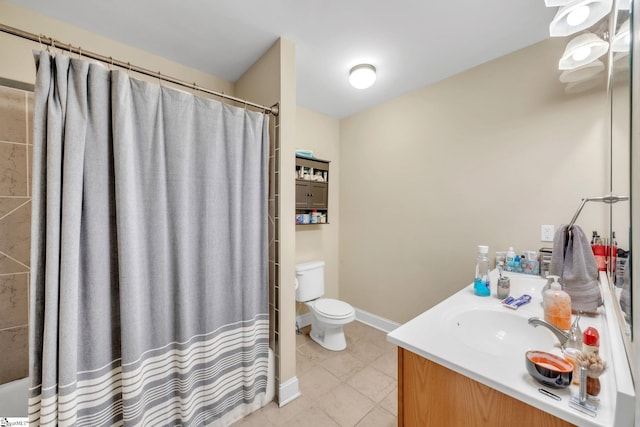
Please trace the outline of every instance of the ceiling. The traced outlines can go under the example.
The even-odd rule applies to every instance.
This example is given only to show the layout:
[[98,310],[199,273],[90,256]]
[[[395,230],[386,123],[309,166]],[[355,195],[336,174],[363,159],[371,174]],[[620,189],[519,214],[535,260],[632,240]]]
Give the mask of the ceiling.
[[[294,42],[296,47],[297,105],[338,118],[343,118],[400,95],[443,79],[478,65],[548,38],[548,25],[557,10],[545,8],[543,0],[461,0],[455,1],[403,0],[187,0],[178,2],[174,0],[15,0],[16,4],[107,37],[234,82],[281,36]],[[371,88],[364,90],[353,89],[347,82],[350,67],[363,62],[374,64],[378,71],[377,81]]]

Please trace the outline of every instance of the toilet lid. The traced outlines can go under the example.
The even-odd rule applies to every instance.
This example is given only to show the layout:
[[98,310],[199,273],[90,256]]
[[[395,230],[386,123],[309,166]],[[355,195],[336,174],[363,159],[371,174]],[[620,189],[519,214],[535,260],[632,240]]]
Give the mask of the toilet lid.
[[353,314],[354,310],[352,306],[345,302],[333,299],[324,299],[324,298],[316,301],[314,305],[315,309],[320,313],[326,316],[336,318],[340,318],[347,317]]

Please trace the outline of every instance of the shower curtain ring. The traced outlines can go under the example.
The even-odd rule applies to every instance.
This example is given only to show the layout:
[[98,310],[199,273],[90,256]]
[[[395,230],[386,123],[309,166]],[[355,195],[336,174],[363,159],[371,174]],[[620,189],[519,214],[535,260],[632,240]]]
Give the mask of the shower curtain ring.
[[131,63],[129,62],[127,62],[128,66],[128,74],[130,77],[131,67]]
[[82,59],[82,49],[80,45],[78,48],[78,58],[81,59]]
[[111,56],[109,57],[110,61],[109,65],[109,69],[111,72],[113,65],[113,58]]
[[40,49],[43,50],[44,48],[42,44],[42,34],[39,34],[38,36],[39,46],[40,44]]

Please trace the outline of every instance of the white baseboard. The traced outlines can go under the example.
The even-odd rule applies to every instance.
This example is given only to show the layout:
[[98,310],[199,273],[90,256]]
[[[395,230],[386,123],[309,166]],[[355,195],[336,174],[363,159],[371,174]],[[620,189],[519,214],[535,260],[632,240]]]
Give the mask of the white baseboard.
[[[354,308],[356,313],[356,320],[367,325],[387,333],[391,332],[401,324],[389,320],[379,316],[357,308]],[[296,316],[296,321],[299,328],[302,328],[311,325],[311,313],[309,312]]]
[[356,320],[367,325],[382,331],[388,333],[392,331],[401,325],[401,324],[384,318],[379,316],[357,308],[355,308],[356,314]]
[[279,387],[278,402],[279,407],[282,407],[291,402],[297,398],[301,395],[299,387],[299,383],[297,377],[295,376],[283,383],[281,383]]
[[296,316],[296,322],[298,326],[298,328],[303,328],[312,324],[312,316],[310,312],[306,312],[306,313]]

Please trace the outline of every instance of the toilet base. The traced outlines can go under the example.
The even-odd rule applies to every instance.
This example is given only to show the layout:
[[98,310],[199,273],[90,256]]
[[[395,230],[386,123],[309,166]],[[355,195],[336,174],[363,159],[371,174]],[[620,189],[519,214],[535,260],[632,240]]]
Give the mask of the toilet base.
[[337,327],[327,326],[323,328],[319,328],[312,324],[312,328],[310,332],[310,336],[313,340],[324,348],[334,351],[341,351],[346,349],[346,341],[342,325]]

